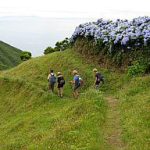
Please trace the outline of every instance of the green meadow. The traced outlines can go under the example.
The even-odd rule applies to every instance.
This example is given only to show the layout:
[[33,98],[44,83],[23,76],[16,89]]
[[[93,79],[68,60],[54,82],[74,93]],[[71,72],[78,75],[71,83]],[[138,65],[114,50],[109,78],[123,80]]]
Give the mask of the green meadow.
[[[11,69],[0,72],[0,149],[5,150],[44,150],[48,149],[53,150],[134,150],[148,150],[150,146],[150,75],[130,76],[115,70],[102,68],[82,58],[80,54],[79,54],[69,49],[62,52],[56,52],[48,55],[30,59]],[[55,73],[59,71],[63,73],[66,83],[64,89],[64,97],[59,99],[56,95],[56,87],[55,90],[55,94],[51,94],[48,89],[48,85],[47,78],[50,68],[54,69]],[[73,69],[77,69],[84,82],[83,86],[79,90],[80,95],[77,100],[72,97],[72,88],[68,81],[69,81],[73,78],[72,73]],[[100,85],[99,89],[94,89],[93,84],[94,76],[92,70],[95,67],[105,76],[105,83]]]

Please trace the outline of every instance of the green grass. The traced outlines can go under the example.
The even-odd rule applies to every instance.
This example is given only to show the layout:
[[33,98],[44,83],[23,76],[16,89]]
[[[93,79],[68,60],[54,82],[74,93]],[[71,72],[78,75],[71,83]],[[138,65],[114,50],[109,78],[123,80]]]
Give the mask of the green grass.
[[20,50],[5,43],[1,41],[0,42],[0,70],[9,69],[7,68],[13,67],[17,65],[21,62],[20,56],[21,50]]
[[119,100],[119,105],[121,114],[121,118],[123,133],[122,137],[126,144],[127,150],[132,150],[136,149],[143,150],[148,150],[150,146],[150,91],[150,75],[142,77],[137,77],[130,79],[130,81],[127,80],[125,84],[118,91],[115,95],[120,101]]
[[120,118],[121,124],[122,133],[121,137],[125,144],[124,150],[138,150],[136,149],[142,150],[149,150],[150,144],[150,91],[150,75],[132,77],[124,74],[116,73],[115,72],[114,78],[115,76],[115,81],[114,79],[110,80],[110,85],[108,82],[105,88],[108,89],[105,93],[107,95],[114,96],[117,100],[118,106],[118,110],[120,114]]
[[[72,150],[112,150],[111,145],[108,145],[105,139],[105,129],[104,124],[107,119],[108,109],[108,105],[105,96],[116,98],[118,103],[117,111],[120,113],[121,127],[122,133],[121,137],[125,144],[124,150],[148,150],[150,146],[150,79],[150,75],[131,77],[113,70],[109,70],[101,68],[92,64],[88,61],[82,59],[81,55],[67,49],[66,51],[53,53],[52,54],[32,59],[22,63],[18,66],[9,70],[0,72],[0,149],[4,150],[23,149],[21,150],[31,149]],[[48,86],[47,77],[50,69],[54,69],[55,73],[59,71],[63,73],[66,80],[66,84],[64,88],[64,98],[59,99],[56,95],[56,88],[54,95],[51,95],[48,90]],[[80,90],[80,96],[78,100],[75,100],[72,95],[71,85],[67,82],[72,79],[72,70],[77,69],[84,81],[84,85]],[[92,69],[96,67],[101,71],[105,78],[105,84],[100,86],[100,90],[92,89],[93,77]]]
[[[83,150],[88,149],[94,150],[99,149],[105,149],[106,145],[103,138],[103,132],[102,127],[105,121],[107,107],[107,103],[103,98],[103,94],[101,91],[91,88],[93,78],[92,71],[94,66],[87,63],[77,54],[75,54],[70,50],[67,51],[55,53],[45,56],[29,60],[12,69],[0,73],[0,122],[0,149],[6,150],[19,149],[40,149],[63,150],[70,149],[74,150],[79,149]],[[47,76],[50,68],[53,68],[55,72],[60,71],[64,74],[66,81],[72,80],[72,70],[77,69],[84,80],[84,86],[80,90],[80,96],[78,100],[73,99],[71,85],[67,82],[64,89],[64,98],[60,99],[55,95],[51,95],[48,90]]]

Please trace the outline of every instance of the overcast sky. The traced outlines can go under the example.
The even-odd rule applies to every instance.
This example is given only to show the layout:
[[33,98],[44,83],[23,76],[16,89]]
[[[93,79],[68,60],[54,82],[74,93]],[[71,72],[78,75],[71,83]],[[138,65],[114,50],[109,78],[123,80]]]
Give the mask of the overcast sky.
[[64,18],[107,18],[115,19],[118,18],[125,18],[130,19],[134,17],[143,16],[147,15],[150,16],[150,0],[98,0],[0,0],[0,16],[38,16],[43,17]]

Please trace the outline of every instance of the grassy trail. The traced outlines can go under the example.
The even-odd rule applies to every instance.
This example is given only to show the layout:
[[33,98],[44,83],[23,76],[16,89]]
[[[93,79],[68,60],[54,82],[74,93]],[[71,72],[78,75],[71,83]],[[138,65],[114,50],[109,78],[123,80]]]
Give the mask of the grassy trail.
[[106,121],[104,125],[104,135],[105,141],[109,148],[110,147],[111,149],[118,150],[116,149],[120,150],[124,149],[125,145],[121,138],[122,130],[121,131],[120,120],[120,116],[118,107],[117,103],[117,99],[114,99],[110,97],[105,97],[105,101],[106,99],[108,103],[108,107]]

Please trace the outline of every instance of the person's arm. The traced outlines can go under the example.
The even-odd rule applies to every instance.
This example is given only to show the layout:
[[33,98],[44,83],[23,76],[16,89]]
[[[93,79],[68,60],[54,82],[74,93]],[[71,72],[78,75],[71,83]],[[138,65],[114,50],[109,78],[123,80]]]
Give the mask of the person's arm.
[[49,83],[50,74],[49,74],[47,79]]
[[75,76],[72,81],[70,81],[71,84],[75,84]]
[[59,78],[60,77],[56,78],[56,86],[58,87],[59,82]]
[[97,80],[97,76],[95,75],[94,85],[95,85]]
[[75,80],[70,81],[71,84],[74,84],[75,82]]

